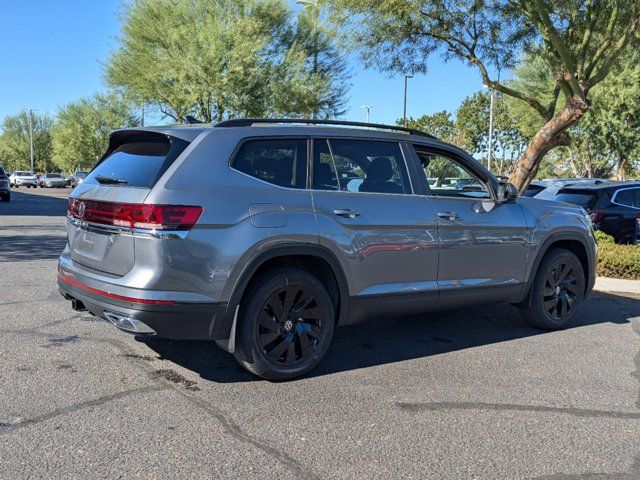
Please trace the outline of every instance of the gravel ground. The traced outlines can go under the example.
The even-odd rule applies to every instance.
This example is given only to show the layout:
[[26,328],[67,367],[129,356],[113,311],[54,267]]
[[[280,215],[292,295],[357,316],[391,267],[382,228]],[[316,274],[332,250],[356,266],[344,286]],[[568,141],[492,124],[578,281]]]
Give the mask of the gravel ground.
[[88,315],[74,312],[55,290],[55,259],[65,244],[64,215],[68,190],[26,190],[14,190],[12,202],[0,205],[0,478],[261,478],[333,478],[337,479],[442,478],[514,479],[519,478],[640,478],[640,296],[594,293],[584,306],[575,329],[548,333],[523,325],[512,306],[502,305],[405,318],[389,318],[338,329],[326,361],[308,376],[288,383],[271,383],[254,378],[239,367],[231,356],[207,342],[142,341]]

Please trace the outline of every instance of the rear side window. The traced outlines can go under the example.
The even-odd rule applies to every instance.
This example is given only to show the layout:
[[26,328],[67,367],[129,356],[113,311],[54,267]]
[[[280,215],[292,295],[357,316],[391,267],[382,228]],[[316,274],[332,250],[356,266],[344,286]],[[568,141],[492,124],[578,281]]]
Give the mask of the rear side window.
[[634,190],[628,189],[623,190],[619,190],[616,194],[615,199],[615,203],[626,206],[633,207],[634,205]]
[[232,167],[248,175],[278,186],[290,188],[306,188],[307,154],[307,144],[306,139],[261,139],[259,140],[250,140],[243,143],[232,162]]
[[594,207],[597,199],[595,194],[587,192],[560,191],[554,200],[558,201],[573,204],[580,206],[586,209],[590,209]]
[[151,188],[156,181],[187,146],[188,142],[175,138],[170,139],[165,135],[159,134],[128,138],[124,137],[119,143],[111,146],[112,150],[87,176],[83,183],[88,184],[99,184],[132,187]]
[[531,185],[525,190],[524,195],[526,197],[533,197],[545,189],[545,187],[538,185]]
[[343,139],[329,139],[330,154],[320,142],[316,142],[317,148],[314,155],[314,188],[329,190],[338,190],[356,192],[405,194],[411,193],[408,176],[403,157],[399,144],[395,142]]

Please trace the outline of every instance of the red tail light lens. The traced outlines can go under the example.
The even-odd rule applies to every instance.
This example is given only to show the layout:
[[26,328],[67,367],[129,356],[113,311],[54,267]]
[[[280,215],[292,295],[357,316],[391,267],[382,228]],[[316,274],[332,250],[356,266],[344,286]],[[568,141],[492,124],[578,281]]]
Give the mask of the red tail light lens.
[[155,230],[191,230],[198,220],[203,210],[200,206],[159,205],[141,204],[127,204],[78,199],[70,197],[68,201],[67,215],[87,222],[131,228]]
[[593,223],[596,223],[600,221],[604,218],[604,213],[599,211],[590,211],[589,214]]

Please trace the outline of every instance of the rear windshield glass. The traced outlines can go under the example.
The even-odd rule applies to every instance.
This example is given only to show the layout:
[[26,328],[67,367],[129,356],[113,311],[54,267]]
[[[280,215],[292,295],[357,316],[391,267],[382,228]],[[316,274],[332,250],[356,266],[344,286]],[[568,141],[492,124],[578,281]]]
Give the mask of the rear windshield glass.
[[557,201],[578,205],[586,209],[591,208],[595,205],[596,200],[596,196],[594,194],[583,192],[579,193],[569,192],[560,192],[555,198],[556,202]]
[[99,184],[115,186],[151,188],[161,171],[166,168],[165,163],[168,157],[171,144],[168,140],[164,141],[154,139],[154,141],[132,141],[120,145],[89,174],[84,181],[85,184]]
[[47,174],[47,178],[61,178],[61,175],[59,174],[54,173],[52,174]]
[[529,197],[533,197],[540,192],[545,189],[545,187],[537,185],[530,185],[526,190],[524,193],[524,196]]
[[14,175],[19,176],[31,176],[32,174],[30,172],[18,171],[14,173],[16,174]]

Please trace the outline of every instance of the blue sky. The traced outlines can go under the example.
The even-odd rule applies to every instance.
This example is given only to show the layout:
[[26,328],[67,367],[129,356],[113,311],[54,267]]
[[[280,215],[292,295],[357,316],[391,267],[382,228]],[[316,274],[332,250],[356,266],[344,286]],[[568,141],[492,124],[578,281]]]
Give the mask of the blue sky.
[[[0,75],[0,118],[27,108],[54,114],[59,106],[81,97],[106,88],[102,78],[102,64],[116,46],[122,0],[99,0],[95,1],[77,0],[2,0],[2,17],[0,32],[0,49],[3,59]],[[433,58],[428,74],[409,80],[408,115],[418,116],[444,109],[454,110],[463,98],[481,88],[481,80],[477,71],[459,62],[444,63],[438,58]],[[344,118],[352,120],[365,120],[365,111],[359,106],[372,103],[371,122],[391,123],[402,116],[403,77],[391,78],[375,70],[365,70],[355,58],[351,63],[352,73],[349,109]]]

